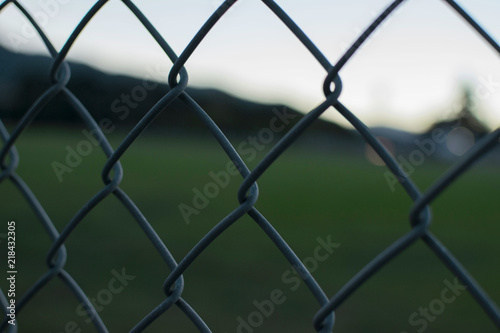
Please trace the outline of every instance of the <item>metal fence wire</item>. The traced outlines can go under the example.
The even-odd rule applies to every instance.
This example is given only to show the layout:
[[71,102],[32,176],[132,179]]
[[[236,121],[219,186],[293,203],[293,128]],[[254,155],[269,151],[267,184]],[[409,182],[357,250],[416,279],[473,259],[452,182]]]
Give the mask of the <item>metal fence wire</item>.
[[[82,103],[67,87],[71,74],[66,58],[70,49],[84,28],[108,1],[104,0],[97,1],[76,27],[60,51],[56,50],[36,20],[19,1],[7,0],[0,5],[0,12],[9,6],[14,6],[29,20],[43,41],[53,60],[50,72],[50,86],[26,111],[10,134],[0,120],[0,133],[4,143],[0,153],[1,174],[0,182],[9,181],[16,187],[28,203],[44,227],[53,242],[46,259],[48,271],[35,282],[17,303],[17,313],[21,312],[24,306],[53,279],[58,278],[70,289],[79,302],[83,303],[98,332],[109,332],[105,324],[85,293],[71,275],[64,269],[67,259],[65,243],[85,216],[108,196],[115,196],[139,224],[170,270],[162,288],[166,298],[129,331],[142,332],[154,321],[174,306],[178,307],[200,332],[210,332],[209,328],[200,316],[182,297],[184,287],[183,273],[210,244],[243,216],[248,214],[266,234],[290,264],[304,272],[301,277],[319,304],[318,310],[313,319],[314,328],[318,332],[332,332],[335,322],[335,310],[356,290],[390,261],[407,249],[410,245],[421,239],[451,272],[457,276],[496,326],[500,329],[500,310],[481,287],[453,255],[429,229],[431,218],[429,206],[446,188],[469,169],[474,162],[489,151],[498,143],[500,129],[490,133],[478,142],[460,161],[422,194],[398,163],[363,123],[345,106],[338,101],[342,91],[342,83],[339,72],[366,40],[380,25],[404,0],[394,1],[379,15],[333,66],[315,45],[278,4],[271,0],[263,0],[264,4],[277,16],[302,43],[323,67],[327,74],[323,83],[324,101],[308,113],[292,128],[287,132],[253,170],[249,169],[230,142],[209,115],[185,91],[188,81],[188,74],[184,65],[218,21],[237,0],[225,0],[206,22],[179,56],[172,49],[148,19],[131,0],[121,0],[144,26],[173,63],[168,78],[170,89],[144,116],[133,128],[114,151],[96,122]],[[394,242],[365,266],[333,295],[329,297],[269,221],[254,207],[259,195],[257,181],[266,171],[328,107],[333,107],[348,120],[364,139],[379,155],[414,203],[409,213],[410,230]],[[243,178],[238,194],[239,205],[202,238],[179,263],[175,260],[165,244],[136,205],[120,187],[123,174],[120,158],[149,124],[176,99],[182,101],[186,109],[191,109],[201,119],[228,156],[236,165]],[[58,231],[30,188],[16,172],[19,162],[19,157],[15,147],[16,142],[45,106],[58,95],[63,96],[100,143],[100,147],[107,157],[107,161],[102,170],[103,188],[88,201],[66,225],[62,231]],[[490,45],[500,54],[500,47],[464,9],[452,0],[443,0],[457,13]],[[1,331],[17,332],[17,325],[7,325],[7,295],[2,291],[0,295],[1,307],[4,314]]]

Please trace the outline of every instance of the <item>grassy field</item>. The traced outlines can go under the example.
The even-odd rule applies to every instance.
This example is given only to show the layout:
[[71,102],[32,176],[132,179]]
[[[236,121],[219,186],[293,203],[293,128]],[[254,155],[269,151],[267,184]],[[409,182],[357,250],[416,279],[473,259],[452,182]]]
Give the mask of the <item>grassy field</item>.
[[[392,193],[384,177],[384,168],[371,165],[363,157],[362,151],[349,154],[315,152],[297,148],[286,152],[259,181],[260,195],[256,207],[268,218],[301,259],[313,256],[318,237],[340,244],[330,256],[315,265],[314,276],[330,297],[369,261],[409,229],[408,216],[411,202],[400,186]],[[304,284],[296,285],[282,275],[294,276],[289,264],[250,218],[241,219],[212,244],[184,274],[186,284],[183,296],[215,332],[313,332],[312,318],[319,306]],[[150,135],[140,138],[121,159],[125,171],[121,187],[133,199],[178,261],[217,223],[238,206],[236,195],[242,177],[234,176],[226,188],[186,224],[178,208],[181,203],[192,205],[194,187],[200,189],[211,180],[209,173],[225,170],[228,159],[214,140],[199,140]],[[137,224],[115,197],[109,196],[86,217],[66,242],[68,258],[65,268],[91,298],[108,288],[114,269],[135,277],[101,308],[100,314],[111,332],[126,332],[165,298],[161,288],[169,270]],[[338,309],[335,332],[494,332],[495,327],[467,292],[463,292],[431,320],[411,325],[408,317],[441,296],[446,280],[452,282],[455,278],[420,240],[395,259],[355,293]],[[494,300],[500,300],[498,253],[500,228],[498,207],[500,177],[496,166],[479,166],[460,178],[433,203],[433,231],[480,282]],[[103,187],[99,175],[105,162],[104,154],[96,149],[59,182],[52,167],[53,161],[64,162],[66,146],[75,147],[84,137],[78,128],[67,130],[34,127],[23,134],[17,145],[20,155],[19,173],[34,192],[59,230],[63,228],[83,204]],[[6,220],[17,221],[18,293],[22,293],[46,271],[45,258],[51,243],[36,217],[10,181],[5,181],[0,185],[1,219],[0,232],[6,233]],[[96,332],[78,310],[78,302],[61,281],[56,279],[40,292],[19,315],[20,332],[66,332],[67,322],[75,322],[80,332]],[[256,328],[238,329],[238,317],[248,322],[248,316],[257,309],[254,303],[269,300],[272,290],[280,289],[285,300]],[[194,327],[178,309],[172,308],[145,332],[195,332]],[[427,161],[412,174],[422,191],[436,180],[449,166]],[[124,135],[114,133],[111,140],[115,148]],[[6,280],[2,277],[0,286],[5,290]],[[5,252],[5,244],[2,240],[2,259]]]

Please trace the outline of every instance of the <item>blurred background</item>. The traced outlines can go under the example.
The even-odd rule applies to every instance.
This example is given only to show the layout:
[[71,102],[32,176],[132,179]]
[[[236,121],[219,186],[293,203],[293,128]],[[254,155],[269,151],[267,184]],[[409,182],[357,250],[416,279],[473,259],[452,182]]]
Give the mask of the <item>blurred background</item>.
[[[339,100],[368,125],[423,192],[485,135],[500,126],[500,56],[443,1],[422,0],[405,2],[368,40],[340,72],[344,88]],[[375,256],[409,230],[408,216],[412,202],[381,160],[334,108],[329,108],[259,180],[260,197],[256,205],[301,258],[305,259],[316,279],[330,297]],[[252,169],[301,117],[323,101],[322,85],[327,73],[284,24],[259,0],[240,0],[223,16],[185,65],[189,76],[188,94],[206,110]],[[120,187],[132,198],[178,261],[222,219],[238,206],[236,196],[242,177],[228,173],[229,158],[194,113],[176,100],[153,122],[120,159],[125,173]],[[186,284],[183,296],[215,332],[313,332],[312,317],[320,308],[304,284],[295,284],[297,274],[252,219],[245,216],[214,242],[184,274]],[[169,89],[166,83],[172,63],[132,13],[120,1],[111,1],[102,8],[77,39],[67,58],[72,73],[68,88],[82,101],[116,149],[132,128]],[[169,270],[132,217],[116,198],[109,196],[87,215],[67,241],[68,259],[65,268],[95,302],[102,318],[111,332],[128,331],[165,298],[161,288]],[[335,332],[443,332],[495,331],[494,325],[466,291],[429,320],[419,312],[440,297],[454,277],[422,242],[417,242],[376,274],[337,310]],[[100,174],[107,159],[75,111],[59,96],[49,103],[15,143],[21,159],[17,171],[34,192],[58,230],[62,230],[79,209],[103,187]],[[500,299],[498,259],[498,195],[500,149],[493,150],[432,203],[433,232],[444,242],[495,301]],[[0,12],[0,117],[10,132],[39,96],[49,87],[50,57],[40,38],[20,11],[11,4]],[[333,64],[388,4],[387,0],[276,1],[304,31]],[[45,258],[51,243],[32,210],[11,182],[5,179],[0,187],[1,219],[17,221],[18,291],[22,294],[46,271]],[[83,332],[95,332],[74,296],[62,282],[54,278],[18,315],[21,332],[65,332],[72,321]],[[134,2],[179,55],[222,0],[149,1],[139,0]],[[34,16],[58,51],[95,1],[27,0],[19,2]],[[500,3],[492,0],[458,1],[495,40],[500,40]],[[170,309],[145,331],[196,332],[195,328],[177,308]],[[257,307],[278,288],[286,299],[267,317]],[[110,279],[123,270],[133,277],[118,293],[107,293]],[[320,240],[330,240],[338,246],[323,261],[313,257]],[[252,325],[252,314],[258,311],[262,320]],[[0,238],[3,258],[6,241]]]

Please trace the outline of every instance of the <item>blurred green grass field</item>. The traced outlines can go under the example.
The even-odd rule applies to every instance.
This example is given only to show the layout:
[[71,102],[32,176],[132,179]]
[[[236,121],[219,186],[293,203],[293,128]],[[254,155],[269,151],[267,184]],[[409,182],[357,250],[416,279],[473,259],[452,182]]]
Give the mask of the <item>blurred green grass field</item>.
[[[385,168],[371,165],[363,157],[362,151],[350,154],[291,148],[258,180],[260,195],[256,207],[267,217],[300,258],[312,257],[319,237],[341,244],[330,257],[317,265],[313,274],[329,297],[380,252],[409,230],[408,214],[412,203],[400,186],[392,193],[384,177]],[[320,307],[303,283],[295,290],[281,276],[292,268],[266,236],[250,218],[245,217],[232,226],[203,253],[185,273],[184,299],[198,312],[214,332],[248,332],[238,328],[238,316],[246,320],[256,308],[253,302],[268,300],[273,289],[280,289],[287,300],[251,332],[313,332],[312,317]],[[120,187],[133,199],[178,261],[216,224],[238,206],[236,195],[242,177],[232,177],[229,185],[186,225],[178,207],[182,203],[192,205],[193,188],[201,188],[211,180],[209,173],[224,170],[228,159],[215,140],[147,135],[139,138],[121,159],[125,174]],[[137,224],[115,197],[109,196],[84,219],[66,242],[68,258],[65,268],[90,297],[95,297],[113,278],[111,271],[124,269],[135,278],[99,312],[111,332],[126,332],[165,299],[162,286],[169,270]],[[385,267],[357,291],[336,312],[335,332],[432,332],[492,332],[497,330],[468,293],[463,293],[425,328],[410,325],[408,316],[440,296],[445,280],[453,281],[454,277],[420,240]],[[467,268],[495,301],[500,301],[499,277],[499,174],[496,166],[481,165],[472,169],[444,192],[432,205],[433,219],[432,230]],[[74,148],[84,138],[79,129],[34,128],[27,129],[16,145],[20,155],[18,173],[32,189],[58,229],[62,229],[83,204],[102,188],[100,173],[105,162],[104,154],[97,148],[59,182],[51,166],[54,161],[64,162],[66,145]],[[19,192],[9,180],[0,185],[0,199],[2,203],[0,232],[5,234],[8,220],[17,221],[18,295],[22,293],[46,271],[45,258],[51,244],[41,225]],[[21,332],[64,332],[67,322],[75,322],[80,332],[96,332],[78,311],[78,301],[59,279],[55,279],[34,298],[19,315]],[[195,328],[175,306],[151,325],[145,332],[196,332]],[[450,166],[427,161],[411,175],[423,191]],[[115,149],[124,135],[115,132],[110,138]],[[6,282],[3,278],[0,287],[5,291]],[[6,250],[2,241],[2,259]]]

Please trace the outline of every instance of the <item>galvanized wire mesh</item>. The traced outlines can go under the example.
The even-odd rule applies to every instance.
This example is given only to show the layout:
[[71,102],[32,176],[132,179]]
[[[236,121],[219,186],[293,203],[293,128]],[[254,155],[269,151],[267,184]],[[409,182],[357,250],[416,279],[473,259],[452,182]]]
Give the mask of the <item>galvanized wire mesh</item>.
[[[339,73],[342,68],[365,41],[396,8],[402,4],[403,0],[394,1],[387,7],[334,65],[327,59],[294,21],[273,0],[263,0],[264,4],[277,16],[302,43],[322,66],[327,74],[323,84],[325,99],[321,104],[306,114],[270,151],[253,170],[249,169],[233,146],[209,115],[185,91],[188,81],[184,65],[217,22],[237,0],[225,0],[202,27],[179,56],[172,49],[143,13],[129,0],[121,0],[144,26],[173,63],[168,79],[170,90],[147,112],[114,151],[93,117],[67,86],[71,78],[71,72],[66,60],[69,51],[84,28],[108,1],[104,0],[97,1],[77,26],[60,51],[56,50],[33,16],[18,1],[6,0],[0,6],[0,12],[9,6],[15,6],[31,23],[43,41],[53,60],[50,73],[51,84],[24,114],[10,134],[0,120],[0,132],[3,142],[0,158],[1,173],[0,182],[9,181],[17,188],[31,207],[52,240],[52,246],[47,256],[47,271],[23,296],[17,304],[18,313],[52,279],[60,279],[84,305],[98,332],[108,332],[107,328],[90,300],[72,276],[64,269],[67,259],[65,242],[76,229],[84,217],[108,196],[115,196],[135,219],[161,256],[171,272],[166,278],[163,288],[165,300],[133,327],[129,332],[141,332],[173,306],[178,307],[201,332],[210,332],[209,328],[198,314],[182,297],[184,287],[183,273],[212,242],[245,215],[249,215],[258,225],[292,265],[302,271],[301,277],[319,304],[314,320],[314,328],[319,332],[332,332],[335,322],[335,310],[357,289],[390,261],[420,239],[427,245],[450,271],[457,276],[496,326],[500,329],[500,311],[477,282],[429,229],[431,222],[429,205],[452,183],[498,143],[500,128],[489,134],[476,144],[459,162],[422,194],[398,163],[363,123],[345,106],[338,101],[343,88]],[[257,181],[268,169],[328,107],[333,107],[354,126],[364,139],[379,155],[407,193],[413,202],[409,216],[410,230],[380,253],[331,297],[327,295],[271,223],[254,206],[259,196]],[[200,240],[180,262],[176,261],[165,244],[136,205],[120,187],[123,174],[120,159],[145,128],[176,99],[182,101],[186,109],[192,110],[211,132],[232,162],[236,165],[243,178],[238,194],[239,205]],[[107,157],[107,161],[102,170],[103,188],[86,203],[61,231],[57,230],[50,218],[29,187],[16,172],[20,160],[15,147],[16,142],[27,128],[50,101],[59,95],[65,98],[87,128],[91,130]],[[456,11],[481,37],[500,54],[500,47],[467,12],[452,0],[445,0],[452,10]],[[17,326],[8,325],[6,315],[1,326],[2,331],[17,332]],[[2,290],[0,297],[3,313],[7,315],[7,298]]]

